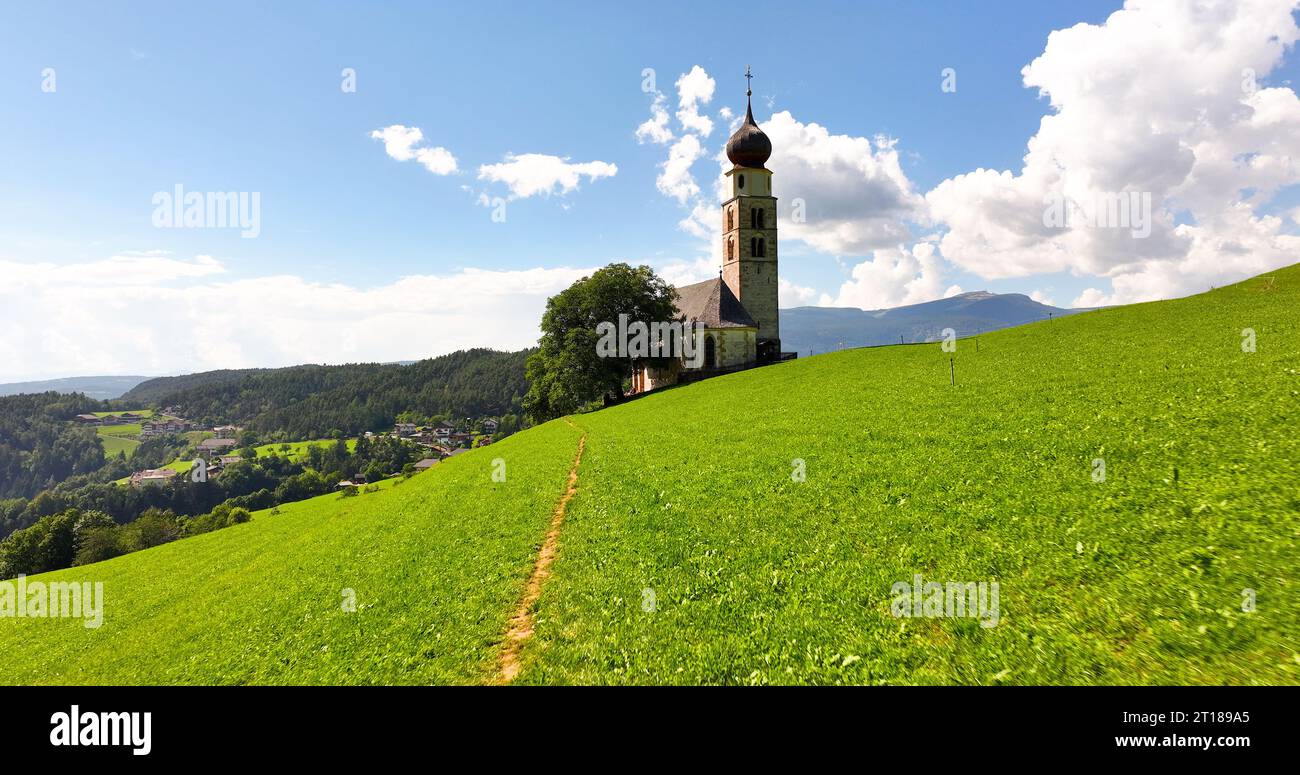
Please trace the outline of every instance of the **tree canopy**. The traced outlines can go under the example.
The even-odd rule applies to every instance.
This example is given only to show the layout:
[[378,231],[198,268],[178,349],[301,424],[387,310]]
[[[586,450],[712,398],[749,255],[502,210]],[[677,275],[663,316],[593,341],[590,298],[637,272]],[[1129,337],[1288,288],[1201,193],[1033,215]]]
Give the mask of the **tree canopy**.
[[573,412],[589,402],[601,399],[610,402],[621,400],[624,394],[624,382],[631,377],[634,357],[604,357],[596,348],[601,336],[598,327],[602,324],[616,324],[620,316],[647,324],[672,320],[676,317],[676,291],[648,266],[632,267],[625,263],[615,263],[594,272],[548,300],[541,324],[542,335],[538,351],[527,360],[527,377],[531,384],[524,401],[524,409],[537,423]]

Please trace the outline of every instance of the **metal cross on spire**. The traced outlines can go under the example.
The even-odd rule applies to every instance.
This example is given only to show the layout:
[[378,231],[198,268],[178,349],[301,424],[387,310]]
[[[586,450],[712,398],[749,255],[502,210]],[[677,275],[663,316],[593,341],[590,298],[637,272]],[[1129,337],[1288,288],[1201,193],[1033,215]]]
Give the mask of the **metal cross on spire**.
[[745,76],[747,80],[747,97],[752,95],[752,76],[749,65],[747,65],[746,70]]

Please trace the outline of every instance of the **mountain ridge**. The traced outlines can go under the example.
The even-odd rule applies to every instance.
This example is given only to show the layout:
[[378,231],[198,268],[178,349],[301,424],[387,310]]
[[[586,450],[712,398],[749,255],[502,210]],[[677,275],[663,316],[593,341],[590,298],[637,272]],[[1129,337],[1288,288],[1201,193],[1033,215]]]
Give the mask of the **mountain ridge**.
[[938,341],[945,328],[952,328],[961,337],[1091,310],[1063,308],[1040,303],[1023,294],[1013,293],[1000,294],[982,290],[968,292],[941,299],[890,308],[866,309],[851,307],[800,306],[781,310],[781,335],[783,350],[796,352],[803,356],[840,349],[910,342]]

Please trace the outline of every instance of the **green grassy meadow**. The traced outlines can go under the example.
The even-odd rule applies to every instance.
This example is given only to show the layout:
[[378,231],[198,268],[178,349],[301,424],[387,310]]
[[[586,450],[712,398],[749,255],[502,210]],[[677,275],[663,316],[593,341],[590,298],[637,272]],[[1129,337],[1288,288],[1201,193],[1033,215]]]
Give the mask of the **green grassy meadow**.
[[[251,522],[46,578],[105,581],[106,623],[97,631],[68,620],[0,619],[0,683],[448,683],[487,682],[583,430],[587,444],[551,571],[536,606],[536,629],[522,652],[521,683],[1230,684],[1300,683],[1300,609],[1294,604],[1300,557],[1300,266],[1187,299],[1102,310],[983,335],[946,354],[938,343],[844,351],[721,377],[535,428],[448,461],[390,489],[349,499],[332,495],[257,514]],[[986,629],[974,618],[903,618],[891,614],[892,585],[920,574],[925,581],[998,582],[999,623]],[[491,459],[507,460],[507,484],[490,482]],[[359,612],[340,611],[341,589],[356,589]],[[1257,351],[1242,352],[1246,328],[1256,332]],[[1242,610],[1251,589],[1256,610]]]
[[[475,681],[493,666],[498,641],[526,581],[574,455],[579,433],[559,420],[502,445],[459,456],[407,480],[386,480],[378,491],[347,498],[334,494],[278,507],[278,513],[256,512],[252,521],[89,566],[76,567],[27,580],[103,581],[105,614],[101,628],[89,630],[80,620],[0,618],[0,684],[458,683]],[[491,461],[500,455],[509,458],[507,482],[493,483]],[[344,589],[355,591],[356,612],[343,611]]]
[[[272,455],[282,456],[294,461],[300,461],[306,457],[308,449],[313,446],[321,446],[333,444],[333,440],[316,440],[310,441],[264,444],[254,448],[258,457],[264,457]],[[162,467],[181,473],[186,473],[193,467],[193,457],[175,459]],[[115,480],[116,484],[124,485],[130,483],[130,476]],[[356,439],[347,440],[349,451],[355,451]],[[105,438],[106,452],[109,441]]]
[[[272,454],[282,456],[294,461],[299,461],[305,458],[309,449],[314,446],[326,446],[336,443],[332,440],[316,440],[308,441],[266,444],[254,447],[258,457],[268,456]],[[357,439],[348,439],[347,445],[350,452],[355,451]]]
[[105,457],[112,457],[124,451],[129,459],[140,444],[139,437],[142,428],[140,423],[128,423],[106,426],[98,426],[96,430],[104,449]]
[[[571,504],[553,574],[539,601],[537,633],[525,650],[521,680],[542,683],[1296,683],[1300,676],[1300,609],[1295,605],[1300,554],[1300,313],[1300,268],[1188,299],[1111,309],[1008,330],[961,342],[951,356],[937,344],[866,349],[822,356],[685,386],[577,419],[590,435],[578,493]],[[890,586],[919,574],[930,581],[999,581],[1001,618],[997,627],[982,629],[974,619],[894,618]],[[1258,351],[1242,353],[1243,328],[1256,330]],[[1243,589],[1256,590],[1256,612],[1243,613]],[[791,481],[795,458],[806,461],[806,482]],[[1106,460],[1105,482],[1091,479],[1095,458]],[[949,357],[954,359],[958,386],[949,385]]]

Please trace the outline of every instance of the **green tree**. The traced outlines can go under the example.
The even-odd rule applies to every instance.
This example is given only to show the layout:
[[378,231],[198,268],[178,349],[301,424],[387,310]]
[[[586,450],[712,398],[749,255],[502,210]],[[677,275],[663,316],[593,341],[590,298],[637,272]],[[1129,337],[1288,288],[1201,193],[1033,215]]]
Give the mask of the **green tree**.
[[75,508],[60,513],[44,517],[28,528],[16,531],[0,542],[0,578],[11,578],[19,574],[29,575],[69,567],[74,559],[75,524],[80,514]]
[[639,321],[648,324],[677,318],[675,290],[647,266],[633,267],[623,263],[615,263],[596,271],[548,300],[541,324],[542,335],[538,351],[527,360],[527,375],[531,384],[524,401],[524,408],[533,419],[539,422],[573,412],[586,403],[603,398],[607,403],[622,400],[624,383],[631,375],[634,362],[631,357],[602,357],[596,348],[601,335],[596,328],[602,323],[617,325],[620,315],[626,315],[629,323]]
[[85,565],[113,558],[125,553],[120,541],[119,530],[116,526],[109,527],[101,526],[90,528],[78,536],[78,545],[74,559],[73,565]]
[[135,520],[119,528],[119,542],[124,551],[133,552],[170,542],[181,536],[181,529],[175,514],[171,511],[157,508],[149,508]]

